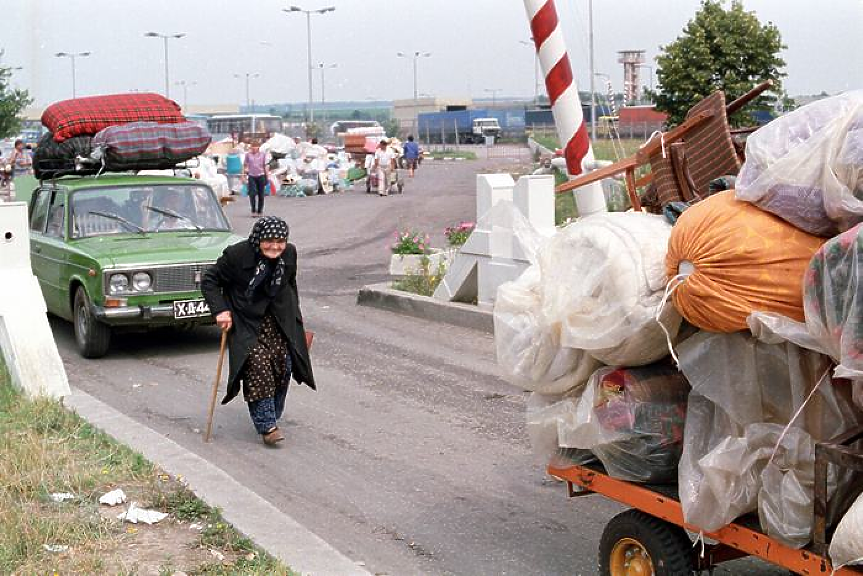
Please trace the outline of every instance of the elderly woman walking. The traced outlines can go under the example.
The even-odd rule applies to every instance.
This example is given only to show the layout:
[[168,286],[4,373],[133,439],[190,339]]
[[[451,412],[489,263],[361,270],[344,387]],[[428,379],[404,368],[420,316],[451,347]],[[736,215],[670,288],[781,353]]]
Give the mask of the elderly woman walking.
[[242,390],[255,428],[267,445],[274,445],[285,439],[277,424],[282,414],[290,378],[316,389],[308,352],[296,285],[297,257],[296,247],[288,242],[289,226],[281,218],[269,216],[256,221],[249,238],[227,248],[217,262],[203,274],[201,289],[220,328],[228,331],[229,363],[228,391],[221,404],[229,402]]

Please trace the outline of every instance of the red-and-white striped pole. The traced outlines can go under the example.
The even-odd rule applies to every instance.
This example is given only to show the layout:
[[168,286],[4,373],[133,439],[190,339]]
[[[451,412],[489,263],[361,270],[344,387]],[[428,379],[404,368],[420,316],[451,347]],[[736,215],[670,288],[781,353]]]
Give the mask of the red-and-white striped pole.
[[[585,165],[592,164],[594,160],[587,128],[584,120],[579,96],[555,6],[554,0],[524,0],[525,6],[538,56],[545,79],[545,83],[559,137],[564,149],[564,155],[569,175],[573,177],[583,173]],[[575,196],[580,215],[607,211],[601,186],[597,184],[576,189]]]

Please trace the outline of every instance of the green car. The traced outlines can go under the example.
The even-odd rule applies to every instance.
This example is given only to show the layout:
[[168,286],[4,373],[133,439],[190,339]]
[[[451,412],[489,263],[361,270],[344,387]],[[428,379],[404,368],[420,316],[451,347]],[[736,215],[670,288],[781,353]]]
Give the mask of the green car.
[[116,328],[171,326],[188,327],[215,322],[200,292],[202,274],[221,254],[224,248],[242,239],[232,233],[230,225],[213,190],[199,180],[162,176],[139,176],[114,174],[97,177],[67,177],[43,181],[28,189],[33,190],[29,203],[32,272],[38,278],[49,313],[73,322],[79,352],[86,358],[102,357],[108,352],[112,331]]

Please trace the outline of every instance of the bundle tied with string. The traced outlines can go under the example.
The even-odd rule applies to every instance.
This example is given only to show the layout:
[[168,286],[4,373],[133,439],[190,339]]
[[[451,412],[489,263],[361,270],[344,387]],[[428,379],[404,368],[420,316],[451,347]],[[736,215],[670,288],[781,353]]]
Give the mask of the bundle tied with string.
[[692,325],[713,332],[733,332],[747,329],[747,317],[754,311],[777,313],[799,321],[803,320],[803,276],[809,262],[824,240],[804,232],[775,216],[763,211],[748,203],[735,200],[734,191],[724,191],[697,203],[682,214],[671,232],[666,260],[666,274],[670,281],[668,289],[675,307]]

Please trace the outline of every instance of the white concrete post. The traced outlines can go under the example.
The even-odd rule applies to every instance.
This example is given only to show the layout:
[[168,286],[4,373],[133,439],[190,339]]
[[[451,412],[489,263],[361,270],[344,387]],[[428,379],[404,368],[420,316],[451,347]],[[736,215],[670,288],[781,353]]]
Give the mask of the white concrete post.
[[0,350],[14,385],[31,397],[46,396],[59,398],[70,394],[68,379],[46,316],[46,307],[39,284],[31,270],[29,235],[26,203],[20,202],[0,203]]

